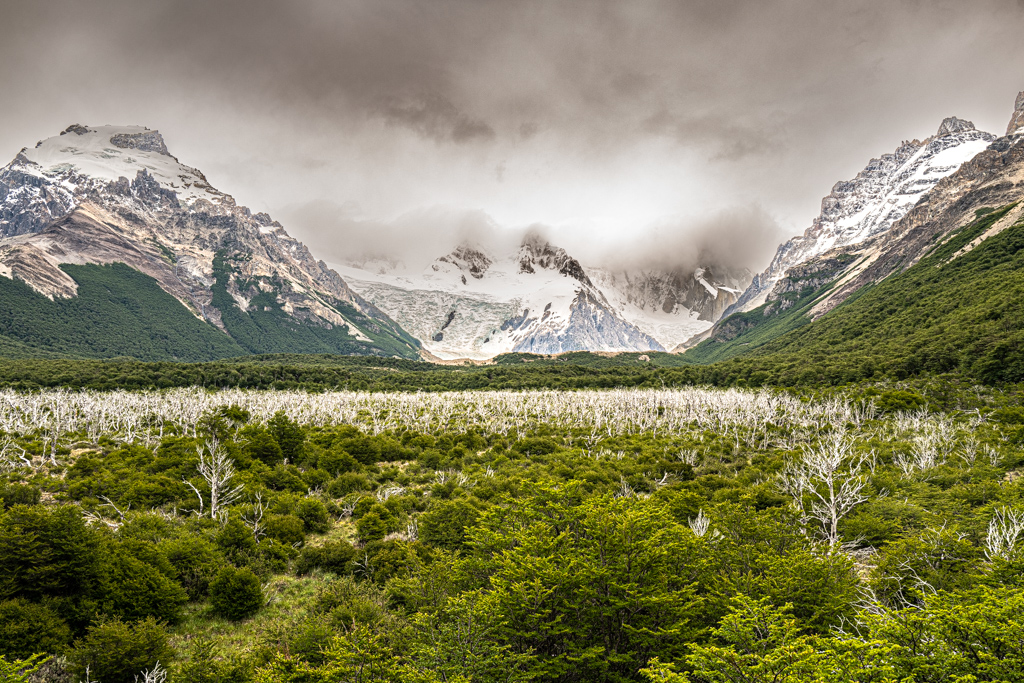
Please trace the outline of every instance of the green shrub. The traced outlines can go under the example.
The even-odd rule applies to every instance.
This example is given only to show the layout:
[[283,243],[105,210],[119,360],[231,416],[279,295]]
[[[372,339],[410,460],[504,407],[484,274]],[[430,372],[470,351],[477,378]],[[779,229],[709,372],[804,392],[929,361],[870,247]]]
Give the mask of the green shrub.
[[66,621],[45,606],[18,599],[0,602],[0,654],[13,658],[27,658],[35,654],[63,654],[71,640],[71,632]]
[[247,568],[238,569],[227,565],[220,570],[210,586],[211,603],[216,613],[233,621],[241,620],[253,615],[262,607],[264,600],[261,582],[255,574]]
[[187,683],[241,683],[249,681],[251,677],[250,666],[233,656],[226,658],[218,653],[212,641],[199,636],[192,644],[188,653],[188,659],[180,666],[172,680]]
[[88,667],[90,679],[108,683],[134,683],[136,675],[153,668],[157,662],[167,667],[173,657],[173,652],[169,645],[164,627],[152,618],[132,623],[116,619],[99,622],[89,628],[84,638],[76,642],[69,656],[73,673],[84,679]]
[[83,627],[88,621],[92,607],[87,603],[101,597],[103,580],[102,543],[100,534],[84,525],[80,508],[73,506],[51,507],[17,505],[0,515],[0,587],[3,597],[22,597],[34,601],[48,596],[62,601],[64,607],[57,611],[75,627]]
[[242,450],[243,454],[249,458],[260,461],[270,466],[277,465],[283,461],[284,455],[280,446],[272,434],[264,428],[254,426],[250,426],[242,430],[242,436],[246,439]]
[[108,598],[112,613],[130,620],[136,620],[151,617],[168,622],[176,622],[179,616],[180,609],[189,598],[182,587],[147,564],[121,550],[115,550],[108,566]]
[[283,456],[291,462],[295,462],[301,457],[305,436],[305,429],[290,418],[282,411],[278,411],[268,422],[267,427],[280,447]]
[[163,541],[158,548],[166,557],[176,572],[178,582],[184,588],[190,600],[200,600],[208,594],[210,582],[223,564],[223,558],[211,542],[199,536],[187,536],[182,538]]
[[464,544],[466,536],[465,532],[466,528],[473,526],[479,515],[479,511],[463,498],[449,501],[440,501],[432,505],[429,510],[421,515],[418,520],[419,528],[419,537],[423,542],[436,547],[455,551],[460,549]]
[[250,529],[237,517],[231,517],[217,534],[216,541],[217,545],[227,554],[230,559],[234,560],[253,551],[256,546],[256,542]]
[[369,480],[365,475],[353,472],[347,472],[339,475],[328,485],[328,493],[335,498],[341,498],[351,493],[358,491],[364,491],[370,488],[370,484]]
[[361,542],[366,543],[382,540],[388,534],[388,525],[376,511],[372,511],[359,518],[356,524],[358,535]]
[[295,511],[295,515],[301,519],[303,523],[305,531],[315,533],[323,533],[329,530],[331,526],[331,520],[326,507],[323,502],[314,498],[303,498],[297,505]]
[[41,493],[39,489],[33,486],[24,484],[12,483],[5,485],[0,485],[0,502],[2,502],[4,509],[8,509],[15,505],[37,505],[41,497]]
[[303,542],[304,538],[304,527],[303,520],[294,515],[268,515],[266,521],[267,536],[285,545],[292,545]]
[[328,572],[340,575],[349,573],[352,561],[356,554],[355,548],[346,541],[338,541],[319,547],[307,547],[303,549],[295,566],[296,575],[305,575],[318,568]]
[[322,454],[318,460],[318,467],[328,472],[333,476],[348,472],[355,472],[362,468],[360,464],[351,454],[340,448],[336,447]]

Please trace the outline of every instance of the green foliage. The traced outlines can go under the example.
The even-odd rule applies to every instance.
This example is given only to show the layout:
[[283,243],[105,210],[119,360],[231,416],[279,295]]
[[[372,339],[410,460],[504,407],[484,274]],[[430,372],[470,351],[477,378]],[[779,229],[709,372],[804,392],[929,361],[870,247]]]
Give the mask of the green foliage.
[[314,498],[304,498],[296,505],[295,514],[298,518],[302,520],[303,528],[306,533],[323,533],[329,530],[331,526],[331,519],[326,506],[322,501]]
[[346,541],[327,542],[322,546],[308,546],[303,548],[295,566],[295,572],[299,575],[307,574],[315,569],[319,569],[339,575],[348,574],[352,568],[352,563],[356,556],[356,550],[352,544]]
[[[168,621],[171,681],[331,681],[361,672],[388,681],[495,680],[552,682],[682,680],[879,681],[1018,680],[1021,546],[997,552],[985,546],[996,511],[1024,509],[1020,395],[932,381],[802,393],[707,392],[689,413],[673,413],[671,394],[614,393],[627,417],[601,416],[606,396],[541,395],[544,401],[594,399],[594,414],[563,422],[518,415],[471,424],[457,408],[432,421],[366,410],[343,424],[300,424],[280,419],[278,428],[301,432],[301,457],[271,465],[245,451],[255,432],[278,439],[256,416],[263,394],[232,394],[231,401],[253,406],[251,416],[236,406],[204,408],[196,424],[154,420],[148,432],[134,435],[75,431],[61,436],[53,463],[47,431],[0,434],[0,440],[44,464],[0,473],[0,488],[36,491],[38,504],[12,506],[0,515],[1,641],[9,646],[54,640],[53,653],[68,652],[76,674],[84,658],[87,624],[154,615]],[[806,502],[779,475],[839,434],[850,436],[852,455],[844,461],[863,481],[866,500],[840,521],[836,547],[818,541]],[[196,475],[196,443],[212,433],[232,456],[239,497],[220,520],[185,513],[195,494],[173,483]],[[936,461],[917,470],[898,462],[925,446],[936,450]],[[885,411],[869,411],[859,400],[890,400]],[[477,396],[452,396],[451,400],[477,407]],[[759,407],[749,420],[740,404]]]
[[0,601],[0,654],[16,659],[21,658],[28,658],[35,654],[62,655],[71,642],[71,632],[66,622],[45,605],[20,599]]
[[84,680],[87,668],[91,679],[109,683],[133,683],[136,676],[147,670],[151,670],[157,663],[168,666],[173,658],[173,652],[169,645],[164,627],[152,618],[136,622],[126,622],[116,619],[98,622],[89,628],[84,638],[76,642],[68,657],[73,673]]
[[234,657],[224,657],[217,649],[213,641],[205,638],[200,638],[193,642],[189,651],[187,660],[181,664],[172,680],[186,681],[190,683],[242,683],[251,680],[250,666]]
[[188,599],[186,593],[179,584],[163,575],[158,570],[121,550],[115,550],[106,567],[106,576],[108,583],[107,592],[111,613],[130,621],[136,621],[151,617],[160,621],[173,623],[178,619],[180,609]]
[[[643,504],[635,499],[602,497],[581,499],[578,484],[536,490],[529,499],[510,500],[507,506],[487,512],[472,535],[474,553],[492,588],[485,598],[488,611],[494,615],[500,637],[516,654],[536,656],[533,673],[548,680],[629,680],[650,657],[679,657],[698,632],[695,622],[701,603],[692,586],[699,576],[703,544],[656,503]],[[571,660],[558,655],[573,652]]]
[[299,459],[302,454],[302,449],[305,439],[304,429],[286,415],[283,411],[278,411],[268,422],[268,429],[280,447],[283,456],[293,462]]
[[217,614],[234,621],[245,619],[256,613],[263,605],[264,599],[262,585],[258,577],[248,568],[237,569],[229,565],[220,570],[210,585],[211,604]]
[[19,597],[34,601],[46,599],[63,604],[60,613],[75,626],[86,618],[80,610],[87,610],[89,602],[101,596],[103,581],[103,549],[100,537],[84,525],[79,508],[72,506],[52,508],[40,506],[14,506],[0,516],[0,598]]
[[467,529],[473,527],[479,516],[479,511],[466,500],[461,498],[453,501],[440,501],[432,505],[429,510],[419,517],[419,535],[422,541],[436,547],[454,551],[462,549],[465,543]]
[[[162,541],[159,546],[159,550],[174,568],[176,579],[191,600],[200,600],[208,594],[210,583],[224,562],[213,543],[199,536],[186,536],[184,537]],[[238,545],[228,546],[233,550],[244,550],[253,547],[242,542],[241,549]],[[242,527],[245,538],[252,538],[247,534],[248,530]]]
[[242,355],[246,352],[212,324],[199,320],[176,299],[162,290],[154,279],[121,263],[107,265],[61,265],[76,282],[79,288],[76,297],[48,299],[19,280],[0,277],[0,335],[40,349],[68,356],[91,358],[128,357],[156,361],[198,361]]
[[281,543],[289,546],[303,543],[305,535],[305,526],[302,519],[294,515],[276,515],[269,515],[266,522],[266,531],[268,537]]
[[30,683],[34,678],[33,674],[43,665],[46,660],[41,656],[34,656],[24,660],[18,659],[8,661],[4,655],[0,654],[0,681],[4,681],[4,683]]

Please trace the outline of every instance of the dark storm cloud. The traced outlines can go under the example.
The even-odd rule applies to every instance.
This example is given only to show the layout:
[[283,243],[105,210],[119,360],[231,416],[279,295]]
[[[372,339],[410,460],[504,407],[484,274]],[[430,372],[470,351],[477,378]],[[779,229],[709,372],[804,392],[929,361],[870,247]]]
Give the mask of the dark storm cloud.
[[[547,223],[553,232],[594,219],[591,243],[639,241],[640,224],[690,239],[724,215],[745,216],[747,226],[774,234],[768,213],[794,233],[806,228],[832,183],[854,175],[872,157],[894,149],[900,140],[931,135],[943,117],[956,114],[996,133],[1004,130],[1014,96],[1024,85],[1024,6],[1017,0],[576,0],[49,0],[8,0],[0,14],[0,81],[4,94],[0,149],[5,157],[73,123],[136,123],[160,128],[175,153],[245,204],[274,213],[289,205],[359,202],[364,220],[388,225],[425,207],[442,205],[489,214],[502,224]],[[302,238],[341,251],[356,224],[308,215],[289,228]],[[745,244],[722,227],[719,244]],[[765,207],[758,219],[749,206]]]

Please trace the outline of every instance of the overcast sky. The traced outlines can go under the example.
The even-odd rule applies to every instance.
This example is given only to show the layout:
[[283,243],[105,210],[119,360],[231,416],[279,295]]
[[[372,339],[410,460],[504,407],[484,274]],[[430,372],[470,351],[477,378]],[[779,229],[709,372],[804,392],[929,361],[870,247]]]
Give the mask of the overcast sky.
[[752,268],[765,266],[780,239],[806,230],[834,182],[854,176],[870,158],[895,149],[902,140],[930,136],[947,115],[970,119],[981,129],[1003,134],[1017,91],[1024,89],[1024,3],[1020,0],[651,0],[4,0],[0,13],[0,158],[11,159],[19,149],[74,124],[142,124],[162,132],[172,153],[246,206],[271,213],[327,260],[338,261],[363,249],[431,252],[461,234],[542,225],[557,242],[590,255],[605,251],[687,260],[698,249]]

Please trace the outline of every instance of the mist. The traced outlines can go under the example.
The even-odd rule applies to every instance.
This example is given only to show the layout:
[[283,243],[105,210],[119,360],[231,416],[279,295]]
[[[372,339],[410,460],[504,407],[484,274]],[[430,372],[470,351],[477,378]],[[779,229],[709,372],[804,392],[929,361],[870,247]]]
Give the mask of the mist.
[[513,254],[528,233],[537,234],[587,265],[617,271],[643,269],[673,270],[706,267],[735,271],[760,269],[772,258],[779,243],[785,240],[788,233],[760,206],[736,207],[698,218],[671,217],[643,226],[623,226],[611,236],[596,241],[587,226],[552,226],[538,223],[525,226],[502,226],[484,212],[435,207],[409,212],[390,222],[363,217],[357,206],[322,201],[288,208],[281,212],[292,233],[328,262],[361,266],[378,260],[417,271],[461,245],[473,246],[499,258]]

